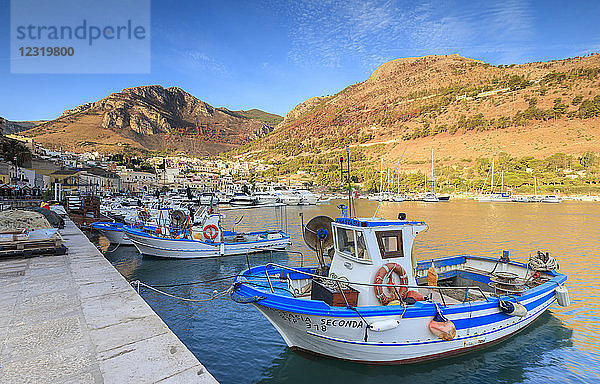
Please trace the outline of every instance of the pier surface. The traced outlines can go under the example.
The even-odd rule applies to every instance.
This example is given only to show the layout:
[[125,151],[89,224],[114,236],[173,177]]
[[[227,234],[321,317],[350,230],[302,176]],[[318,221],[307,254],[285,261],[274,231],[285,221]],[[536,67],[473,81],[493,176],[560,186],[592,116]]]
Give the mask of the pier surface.
[[217,383],[215,379],[120,274],[73,223],[67,219],[65,230],[60,230],[68,250],[67,255],[17,259],[0,259],[0,383]]

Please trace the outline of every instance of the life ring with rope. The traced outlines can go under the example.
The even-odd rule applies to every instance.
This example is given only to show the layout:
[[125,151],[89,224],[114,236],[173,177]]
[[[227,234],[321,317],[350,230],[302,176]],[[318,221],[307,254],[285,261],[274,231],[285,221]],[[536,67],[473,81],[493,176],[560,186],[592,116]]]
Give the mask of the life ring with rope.
[[213,224],[209,224],[204,227],[203,232],[204,237],[208,239],[213,240],[218,236],[219,230],[217,226]]
[[[394,274],[398,278],[400,287],[386,287],[379,285],[374,285],[374,291],[378,300],[381,305],[386,305],[395,300],[398,300],[404,297],[408,289],[405,285],[408,285],[408,276],[402,266],[396,263],[385,263],[376,273],[374,280],[374,284],[383,284],[387,278],[387,285],[398,285],[398,283],[394,282]],[[389,292],[389,295],[385,292]]]

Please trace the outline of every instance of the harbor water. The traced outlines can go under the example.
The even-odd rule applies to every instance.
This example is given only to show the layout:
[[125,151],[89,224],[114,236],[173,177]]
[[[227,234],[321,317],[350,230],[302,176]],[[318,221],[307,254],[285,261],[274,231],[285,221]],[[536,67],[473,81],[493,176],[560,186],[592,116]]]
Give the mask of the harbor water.
[[[568,276],[567,286],[571,297],[571,307],[563,308],[555,305],[525,330],[500,344],[465,355],[432,362],[402,366],[367,366],[296,353],[289,350],[275,329],[254,307],[222,299],[203,304],[179,301],[142,288],[141,295],[183,342],[221,383],[383,383],[587,383],[600,382],[600,203],[565,202],[558,204],[530,203],[490,203],[459,200],[449,202],[429,203],[419,202],[381,203],[377,216],[393,219],[400,212],[406,212],[408,220],[424,220],[430,227],[418,236],[413,249],[419,260],[461,254],[500,257],[503,250],[509,250],[511,259],[525,261],[537,250],[549,251],[559,262],[561,272]],[[98,240],[108,259],[128,280],[139,280],[150,285],[179,285],[162,289],[174,295],[197,299],[205,298],[213,291],[227,289],[231,280],[220,280],[248,268],[246,256],[206,259],[171,260],[140,256],[134,247],[108,245],[104,237]],[[314,255],[305,245],[301,237],[299,213],[303,213],[305,221],[316,215],[340,216],[336,205],[344,201],[335,201],[328,205],[278,208],[260,208],[225,211],[224,226],[229,230],[237,220],[236,230],[284,227],[292,236],[293,250],[302,251],[304,264],[315,264]],[[248,257],[252,266],[271,262],[298,266],[302,259],[299,254],[267,253]],[[372,201],[356,200],[358,217],[372,216],[378,204]],[[204,284],[190,283],[213,280]]]

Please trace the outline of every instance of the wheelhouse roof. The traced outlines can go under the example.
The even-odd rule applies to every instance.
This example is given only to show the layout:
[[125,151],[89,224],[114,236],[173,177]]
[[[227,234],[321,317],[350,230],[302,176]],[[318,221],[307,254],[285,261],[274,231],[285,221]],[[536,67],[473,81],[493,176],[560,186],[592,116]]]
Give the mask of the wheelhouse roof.
[[336,218],[334,223],[341,224],[350,226],[363,227],[381,227],[388,226],[411,225],[425,225],[425,222],[421,221],[414,221],[392,220],[369,218]]

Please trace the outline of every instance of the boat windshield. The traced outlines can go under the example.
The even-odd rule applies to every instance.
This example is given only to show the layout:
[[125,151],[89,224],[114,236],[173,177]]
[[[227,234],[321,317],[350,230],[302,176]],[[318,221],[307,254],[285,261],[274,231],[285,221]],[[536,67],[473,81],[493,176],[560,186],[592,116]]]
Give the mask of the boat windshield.
[[369,260],[370,258],[366,246],[366,244],[363,233],[360,231],[356,231],[349,229],[341,228],[337,228],[337,247],[339,251],[349,256],[360,259],[365,260]]

